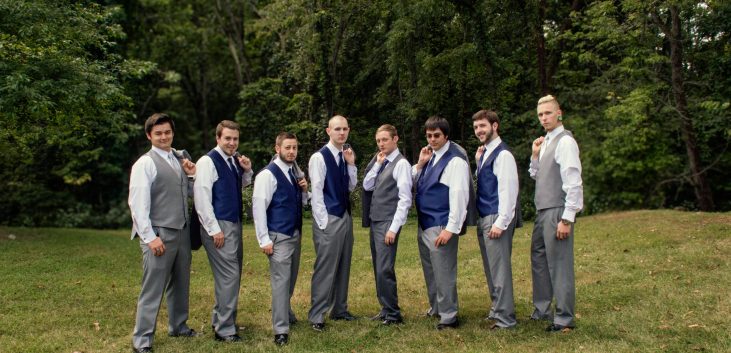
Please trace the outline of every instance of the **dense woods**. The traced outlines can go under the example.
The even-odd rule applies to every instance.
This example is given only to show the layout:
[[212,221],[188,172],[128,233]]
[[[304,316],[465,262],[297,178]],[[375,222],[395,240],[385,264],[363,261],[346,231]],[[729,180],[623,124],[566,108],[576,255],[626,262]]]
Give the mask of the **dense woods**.
[[580,146],[584,180],[586,213],[635,208],[677,208],[708,211],[731,209],[731,10],[730,1],[552,0],[479,1],[399,0],[115,0],[83,1],[53,0],[0,0],[0,213],[0,225],[118,227],[130,223],[126,203],[129,167],[149,145],[140,126],[154,112],[167,112],[177,121],[174,147],[187,149],[196,158],[214,146],[214,127],[221,119],[234,119],[243,126],[240,152],[251,156],[256,170],[265,166],[273,152],[274,136],[283,129],[296,133],[301,140],[300,166],[327,138],[323,127],[335,112],[349,117],[352,130],[350,139],[362,167],[375,150],[373,131],[384,122],[398,127],[403,153],[413,161],[424,140],[421,124],[429,115],[441,115],[452,123],[451,138],[473,152],[478,142],[472,133],[471,114],[482,108],[495,109],[502,119],[501,135],[514,151],[521,172],[522,213],[531,217],[533,184],[527,175],[530,141],[543,133],[535,115],[535,101],[547,92],[556,95],[563,106],[565,126],[573,132]]

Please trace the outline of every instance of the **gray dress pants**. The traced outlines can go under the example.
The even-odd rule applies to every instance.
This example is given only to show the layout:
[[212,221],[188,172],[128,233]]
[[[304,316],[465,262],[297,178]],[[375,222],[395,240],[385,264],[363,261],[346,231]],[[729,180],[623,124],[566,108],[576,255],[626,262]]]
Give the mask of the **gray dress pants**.
[[453,324],[457,319],[458,307],[457,284],[457,262],[459,235],[454,234],[446,244],[436,247],[434,243],[443,227],[437,226],[422,230],[419,226],[418,235],[419,251],[427,289],[430,306],[429,314],[439,314],[441,324]]
[[272,295],[272,322],[274,334],[288,334],[290,329],[290,323],[298,321],[291,307],[291,298],[293,294],[297,280],[300,260],[301,246],[301,237],[300,232],[296,230],[294,236],[288,236],[280,233],[272,232],[269,233],[270,240],[273,242],[273,251],[272,255],[268,256],[269,260],[270,276]]
[[485,276],[487,280],[489,292],[492,304],[487,318],[494,320],[499,327],[512,327],[517,324],[515,316],[513,287],[511,262],[512,244],[515,226],[515,220],[504,230],[499,238],[491,239],[486,235],[490,230],[498,215],[494,214],[480,218],[478,226],[478,241],[480,248]]
[[185,333],[190,330],[186,323],[189,311],[189,292],[191,257],[191,251],[187,226],[181,230],[157,227],[153,228],[166,247],[165,253],[161,256],[155,256],[146,244],[140,239],[140,246],[142,253],[143,272],[141,290],[138,301],[136,315],[136,321],[132,337],[133,348],[152,347],[153,343],[157,317],[164,293],[167,299],[168,319],[168,333],[173,334]]
[[394,320],[401,320],[402,317],[398,303],[397,286],[396,277],[394,268],[398,244],[398,233],[393,244],[389,245],[385,244],[385,236],[391,225],[392,221],[372,221],[370,228],[370,245],[375,278],[376,292],[379,303],[381,306],[380,316],[385,319]]
[[224,235],[224,245],[220,248],[216,248],[212,238],[205,230],[201,228],[201,237],[202,243],[206,250],[214,279],[215,304],[212,310],[212,325],[216,333],[220,336],[228,336],[236,334],[236,319],[241,277],[242,263],[243,256],[241,223],[236,223],[219,220],[219,225]]
[[[559,241],[556,237],[557,226],[560,221],[564,208],[558,207],[538,211],[533,232],[531,244],[531,262],[533,286],[533,297],[534,311],[530,318],[535,319],[553,321],[554,324],[565,326],[574,326],[575,294],[574,261],[573,247],[574,241],[574,225],[571,225],[570,236],[566,239]],[[554,296],[556,311],[554,316],[551,304]]]
[[308,320],[312,323],[323,323],[327,312],[330,311],[330,318],[338,317],[347,313],[348,309],[347,303],[350,267],[351,263],[353,243],[353,230],[351,217],[346,211],[342,218],[328,214],[328,224],[325,230],[321,230],[314,221],[312,225],[314,246],[316,257],[311,285],[311,308],[308,315]]

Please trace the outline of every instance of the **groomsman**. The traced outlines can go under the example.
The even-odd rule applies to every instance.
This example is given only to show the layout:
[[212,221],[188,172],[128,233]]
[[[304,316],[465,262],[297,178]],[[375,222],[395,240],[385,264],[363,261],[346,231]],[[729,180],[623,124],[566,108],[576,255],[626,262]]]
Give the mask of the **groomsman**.
[[418,162],[412,168],[412,177],[417,179],[416,192],[416,205],[418,213],[418,246],[428,294],[430,308],[427,312],[427,316],[436,316],[440,319],[437,330],[459,327],[457,289],[457,259],[459,235],[463,230],[470,198],[470,170],[464,150],[449,140],[449,124],[444,118],[434,116],[425,121],[426,137],[429,145],[421,149]]
[[[530,319],[552,321],[545,331],[569,331],[574,328],[575,297],[574,258],[573,252],[575,215],[583,208],[583,187],[581,175],[582,168],[579,156],[579,148],[571,132],[565,129],[562,123],[562,112],[558,102],[553,96],[549,95],[539,99],[537,106],[537,116],[547,134],[533,140],[529,174],[536,180],[535,199],[537,214],[531,242],[531,256],[534,311]],[[555,315],[550,305],[555,297]]]
[[487,319],[494,321],[490,329],[511,328],[516,325],[513,290],[511,259],[513,234],[516,227],[521,227],[520,212],[518,204],[519,181],[515,159],[499,135],[500,122],[496,113],[489,110],[480,110],[472,116],[474,132],[481,144],[475,153],[477,185],[477,208],[479,216],[478,239],[482,257],[484,270],[492,303]]
[[133,352],[152,352],[152,348],[157,318],[163,295],[167,295],[168,319],[168,335],[176,337],[193,337],[198,334],[187,325],[189,310],[189,287],[191,256],[189,233],[188,197],[191,177],[195,175],[196,165],[171,147],[175,129],[173,120],[165,114],[155,113],[145,121],[145,134],[153,147],[136,161],[131,170],[128,202],[133,222],[132,239],[139,236],[139,245],[142,252],[143,272],[141,289],[137,305],[136,317],[132,340]]
[[399,236],[401,228],[405,223],[412,200],[411,187],[412,189],[411,165],[401,154],[398,148],[399,137],[394,126],[386,124],[378,128],[375,138],[379,151],[372,159],[368,165],[363,183],[364,194],[363,201],[363,217],[365,226],[370,226],[370,244],[376,284],[376,293],[381,309],[374,319],[380,320],[383,325],[401,324],[403,320],[398,302],[396,277],[394,268]]
[[357,185],[357,169],[355,165],[355,154],[349,146],[345,146],[350,131],[347,118],[337,115],[330,119],[326,131],[330,138],[329,142],[322,148],[311,156],[308,169],[312,185],[312,196],[311,203],[313,218],[313,239],[316,256],[311,288],[311,308],[308,315],[313,330],[320,332],[325,329],[325,316],[329,310],[331,319],[351,321],[357,319],[348,310],[348,286],[353,244],[353,236],[352,219],[350,213],[350,193]]
[[276,138],[275,147],[276,155],[273,161],[257,175],[254,186],[252,201],[253,214],[257,239],[262,252],[268,256],[272,294],[272,320],[275,344],[280,346],[288,343],[290,324],[298,321],[291,307],[291,300],[297,279],[300,259],[302,227],[302,207],[307,201],[307,182],[295,164],[298,151],[298,141],[294,133],[282,132]]
[[201,225],[201,240],[206,250],[214,278],[215,303],[212,312],[212,324],[215,340],[225,342],[240,342],[242,338],[237,334],[236,319],[243,257],[241,216],[242,212],[242,188],[250,184],[253,173],[250,160],[246,157],[238,155],[237,150],[239,142],[239,125],[233,121],[223,120],[216,127],[216,138],[217,146],[199,159],[196,180],[194,187],[194,199]]

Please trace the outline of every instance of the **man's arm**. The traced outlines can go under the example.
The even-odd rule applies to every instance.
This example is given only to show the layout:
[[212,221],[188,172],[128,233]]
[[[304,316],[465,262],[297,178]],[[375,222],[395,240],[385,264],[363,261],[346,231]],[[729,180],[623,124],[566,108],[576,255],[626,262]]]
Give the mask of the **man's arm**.
[[325,164],[321,153],[317,152],[311,156],[309,163],[309,170],[312,191],[311,202],[312,212],[314,220],[319,228],[323,230],[326,228],[328,221],[328,216],[326,207],[324,201],[324,196],[323,192],[326,169]]
[[450,160],[445,169],[440,180],[441,183],[449,187],[449,204],[450,208],[446,230],[453,233],[459,233],[466,217],[467,211],[467,206],[469,199],[469,190],[470,176],[469,167],[466,161],[456,156]]
[[194,185],[194,200],[199,219],[201,224],[210,237],[221,232],[221,230],[215,215],[212,203],[212,190],[214,182],[219,178],[212,160],[207,156],[202,156],[197,163],[197,170],[196,179]]
[[412,203],[412,195],[411,191],[412,187],[411,168],[409,162],[405,159],[401,159],[394,168],[393,173],[393,177],[397,183],[399,199],[397,206],[389,231],[397,233],[401,227],[405,224],[409,209]]
[[575,215],[583,209],[583,185],[581,175],[582,169],[579,154],[579,149],[575,140],[570,136],[565,136],[558,141],[556,148],[555,159],[560,167],[560,173],[562,181],[562,188],[566,195],[564,210],[562,218],[571,222],[575,222]]
[[497,178],[498,184],[498,216],[494,223],[495,226],[502,230],[507,229],[514,217],[519,187],[519,182],[516,163],[512,154],[506,150],[502,150],[495,160],[493,172]]
[[130,177],[128,203],[133,221],[133,225],[138,236],[142,239],[144,243],[149,243],[157,238],[152,228],[151,221],[149,217],[151,204],[151,186],[156,177],[157,173],[154,163],[149,156],[141,156],[131,169]]
[[252,197],[252,210],[257,240],[261,249],[269,256],[273,249],[272,243],[269,234],[267,223],[267,210],[277,186],[277,181],[269,170],[264,169],[257,175]]

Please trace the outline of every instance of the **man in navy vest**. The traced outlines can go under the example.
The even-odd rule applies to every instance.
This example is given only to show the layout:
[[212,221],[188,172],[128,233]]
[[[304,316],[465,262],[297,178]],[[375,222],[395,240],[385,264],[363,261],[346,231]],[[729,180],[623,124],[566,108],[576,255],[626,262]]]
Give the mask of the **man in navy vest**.
[[449,123],[443,118],[435,116],[428,118],[425,124],[426,136],[429,145],[421,149],[418,162],[412,168],[412,177],[416,179],[416,203],[418,214],[418,246],[427,289],[430,308],[427,312],[427,316],[438,316],[440,321],[436,328],[439,330],[458,327],[457,270],[458,235],[463,229],[470,197],[470,170],[466,155],[462,149],[449,141]]
[[344,116],[336,115],[330,119],[326,131],[330,138],[330,142],[311,156],[308,169],[312,185],[312,194],[311,203],[313,218],[313,240],[316,254],[311,289],[311,308],[307,317],[314,330],[319,332],[325,329],[325,316],[330,310],[330,318],[334,320],[344,320],[348,321],[357,319],[348,311],[348,286],[353,244],[353,232],[350,211],[350,192],[355,188],[357,181],[357,169],[355,165],[355,154],[351,148],[344,148],[349,132],[348,121]]
[[398,148],[399,137],[394,126],[386,124],[378,128],[375,136],[379,151],[372,159],[368,165],[363,182],[364,195],[363,200],[363,218],[365,226],[370,226],[370,245],[375,277],[377,299],[382,309],[374,318],[384,325],[401,324],[403,320],[398,302],[396,277],[394,268],[398,242],[401,227],[405,224],[412,201],[412,190],[411,165],[401,154]]
[[511,260],[513,235],[516,227],[520,227],[520,212],[518,204],[519,182],[516,163],[514,157],[498,134],[500,122],[496,113],[489,110],[480,110],[472,116],[474,132],[481,144],[475,153],[477,185],[477,208],[479,216],[478,239],[482,257],[484,270],[492,303],[487,319],[491,321],[490,329],[512,328],[516,325],[513,290]]
[[132,239],[139,236],[139,245],[142,251],[143,271],[141,290],[137,305],[136,320],[132,339],[134,352],[151,352],[154,336],[157,318],[163,294],[167,292],[168,322],[168,332],[170,336],[193,337],[197,335],[195,331],[187,326],[189,307],[189,287],[191,256],[190,242],[188,233],[189,229],[188,201],[190,178],[196,173],[196,166],[188,158],[183,158],[171,148],[175,130],[173,120],[165,114],[156,113],[149,117],[145,123],[146,136],[151,142],[152,148],[135,162],[131,170],[128,202],[133,220]]
[[194,199],[201,225],[201,240],[206,250],[214,278],[215,303],[212,312],[212,324],[215,339],[224,342],[240,342],[241,338],[237,333],[236,320],[242,265],[243,252],[241,231],[242,201],[242,188],[250,184],[253,173],[250,160],[243,156],[238,156],[237,149],[239,141],[239,125],[232,121],[224,120],[216,127],[216,138],[217,146],[199,159],[194,192]]
[[[579,148],[572,134],[562,126],[562,112],[556,99],[550,95],[539,99],[537,106],[538,119],[548,134],[533,140],[529,174],[536,180],[535,201],[537,213],[531,243],[531,261],[533,285],[533,297],[534,311],[530,319],[552,321],[546,330],[550,332],[569,331],[574,328],[575,290],[573,240],[575,216],[583,207],[583,185],[581,175],[582,168],[579,156]],[[554,315],[551,305],[554,296],[556,310]]]
[[274,160],[258,174],[255,181],[252,199],[252,209],[257,239],[262,252],[268,256],[272,294],[272,320],[274,335],[274,343],[281,346],[288,343],[290,324],[298,321],[291,307],[291,300],[297,279],[300,259],[302,222],[302,207],[307,201],[307,182],[295,164],[298,151],[298,141],[294,133],[282,132],[276,138],[275,147],[276,155]]

